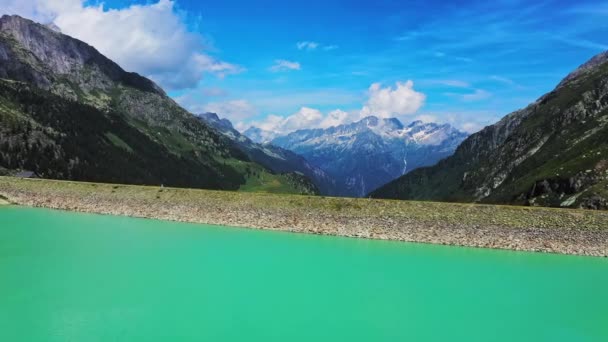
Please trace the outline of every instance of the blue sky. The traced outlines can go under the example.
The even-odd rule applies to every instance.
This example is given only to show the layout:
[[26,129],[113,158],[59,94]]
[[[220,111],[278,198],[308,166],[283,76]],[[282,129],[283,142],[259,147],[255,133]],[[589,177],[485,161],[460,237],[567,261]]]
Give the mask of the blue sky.
[[[186,82],[157,77],[154,68],[163,68],[162,72],[180,73],[179,64],[165,66],[156,62],[140,69],[142,56],[131,63],[128,56],[117,55],[118,62],[154,78],[170,90],[169,94],[193,111],[220,110],[241,128],[253,123],[269,128],[282,124],[278,118],[292,116],[305,107],[323,116],[337,109],[345,112],[344,121],[356,119],[362,108],[381,108],[406,121],[418,118],[447,122],[471,131],[493,122],[512,111],[525,106],[554,87],[566,74],[596,54],[608,49],[608,3],[604,1],[438,1],[412,2],[395,0],[353,1],[334,0],[282,1],[261,0],[251,1],[224,0],[220,1],[160,0],[171,5],[171,12],[190,37],[199,42],[191,46],[213,61],[205,73]],[[89,1],[81,4],[82,8],[102,5],[101,12],[129,10],[137,3],[142,8],[155,5],[158,1],[139,1],[108,0],[103,2]],[[371,95],[370,86],[376,82],[388,92]],[[67,28],[70,21],[61,16],[62,9],[56,9],[58,21]],[[397,82],[404,84],[409,80],[413,82],[409,90],[398,91]],[[415,106],[402,106],[413,93],[424,95],[413,98]],[[320,120],[303,120],[300,127],[319,125]],[[151,34],[161,28],[145,22]],[[275,126],[268,123],[268,115],[273,115]],[[99,48],[111,55],[116,52]]]

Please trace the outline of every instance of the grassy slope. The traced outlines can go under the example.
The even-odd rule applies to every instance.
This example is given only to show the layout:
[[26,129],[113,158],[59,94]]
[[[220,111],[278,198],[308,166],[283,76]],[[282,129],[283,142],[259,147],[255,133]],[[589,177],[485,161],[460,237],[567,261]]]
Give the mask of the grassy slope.
[[224,161],[240,173],[245,175],[245,183],[240,186],[238,190],[245,192],[261,192],[283,194],[292,194],[315,195],[319,193],[318,189],[307,179],[303,178],[301,181],[292,174],[277,174],[273,173],[256,163],[237,160],[227,160]]
[[237,205],[268,210],[277,210],[302,209],[312,213],[323,214],[339,213],[351,217],[378,218],[404,218],[430,226],[439,225],[467,225],[475,227],[483,227],[491,225],[513,228],[549,228],[578,230],[583,229],[596,229],[605,230],[608,226],[608,213],[604,212],[546,208],[470,204],[360,199],[260,193],[252,193],[156,187],[42,180],[25,180],[8,177],[0,177],[0,188],[12,188],[60,197],[78,195],[88,196],[92,194],[101,198],[114,198],[118,201],[157,201],[171,206],[190,205],[201,202],[218,204],[229,211]]

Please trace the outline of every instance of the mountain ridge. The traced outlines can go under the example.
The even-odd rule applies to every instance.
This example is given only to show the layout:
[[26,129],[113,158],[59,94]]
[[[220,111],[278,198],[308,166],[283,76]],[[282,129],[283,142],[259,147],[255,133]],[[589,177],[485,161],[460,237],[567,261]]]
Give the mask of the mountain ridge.
[[608,158],[608,70],[608,53],[604,52],[592,58],[564,78],[553,90],[525,108],[507,115],[497,123],[487,127],[469,137],[459,146],[454,155],[431,167],[420,169],[402,177],[372,192],[371,197],[403,199],[500,203],[555,206],[564,207],[606,207],[606,195],[604,187],[607,178]]
[[356,122],[325,128],[299,130],[274,138],[270,143],[301,155],[336,179],[339,195],[360,197],[379,186],[415,168],[433,163],[451,154],[457,145],[467,135],[446,124],[442,125],[418,121],[405,125],[395,118],[381,119],[374,116],[369,116]]
[[[267,169],[253,162],[225,136],[181,107],[152,81],[138,74],[126,71],[88,44],[63,34],[49,27],[18,16],[4,16],[0,18],[0,137],[0,166],[9,169],[29,169],[43,177],[118,183],[155,184],[230,190],[255,188],[257,183],[251,181],[251,169],[260,178],[273,178]],[[288,184],[279,182],[275,188],[279,191],[299,191],[298,186],[302,183],[300,177],[290,177]]]

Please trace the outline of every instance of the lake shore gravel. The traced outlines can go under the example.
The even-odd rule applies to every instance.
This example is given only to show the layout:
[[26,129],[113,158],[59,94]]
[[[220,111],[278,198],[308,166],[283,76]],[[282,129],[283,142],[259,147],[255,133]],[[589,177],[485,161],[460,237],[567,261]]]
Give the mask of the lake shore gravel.
[[378,200],[201,190],[93,183],[0,177],[0,201],[18,205],[83,212],[219,225],[338,236],[515,250],[608,257],[608,212],[561,209],[448,203]]

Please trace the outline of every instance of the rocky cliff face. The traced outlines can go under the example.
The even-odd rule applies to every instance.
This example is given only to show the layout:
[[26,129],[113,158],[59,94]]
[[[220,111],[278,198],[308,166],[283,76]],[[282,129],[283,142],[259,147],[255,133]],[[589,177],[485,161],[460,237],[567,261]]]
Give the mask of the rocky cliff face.
[[[115,63],[105,57],[92,47],[85,43],[62,34],[46,26],[40,25],[21,17],[4,15],[0,20],[0,34],[3,38],[0,44],[0,77],[31,83],[39,87],[62,92],[58,84],[73,82],[82,90],[86,91],[99,90],[111,90],[117,83],[144,91],[164,95],[163,90],[151,81],[135,73],[127,73]],[[64,89],[69,94],[71,89]],[[72,96],[78,95],[72,92]]]
[[608,52],[596,56],[566,77],[555,89],[524,109],[510,114],[494,125],[487,127],[478,133],[472,135],[461,144],[454,155],[432,167],[417,170],[373,192],[374,197],[414,199],[472,201],[577,207],[587,207],[602,206],[604,202],[590,199],[605,196],[608,192],[605,186],[607,177],[606,168],[608,153]]
[[419,167],[430,165],[452,154],[455,148],[467,135],[458,131],[449,125],[441,125],[417,121],[405,126],[397,119],[382,119],[372,116],[355,123],[323,129],[300,130],[272,140],[273,144],[300,154],[314,165],[325,171],[337,181],[337,193],[340,195],[361,197],[377,187]]

